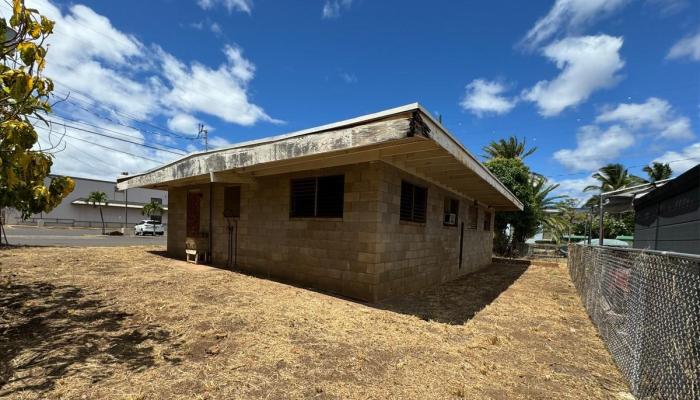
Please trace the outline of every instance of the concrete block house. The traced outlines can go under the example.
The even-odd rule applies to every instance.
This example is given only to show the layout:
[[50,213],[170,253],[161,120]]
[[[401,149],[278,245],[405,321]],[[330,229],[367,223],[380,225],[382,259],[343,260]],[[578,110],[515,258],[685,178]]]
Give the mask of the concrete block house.
[[523,205],[465,148],[417,103],[289,134],[236,144],[230,147],[191,154],[145,173],[119,178],[119,189],[142,187],[168,191],[169,205],[167,252],[171,257],[184,258],[187,238],[200,238],[208,248],[214,264],[233,266],[243,270],[367,301],[374,301],[411,292],[478,270],[491,262],[494,212],[521,210]]

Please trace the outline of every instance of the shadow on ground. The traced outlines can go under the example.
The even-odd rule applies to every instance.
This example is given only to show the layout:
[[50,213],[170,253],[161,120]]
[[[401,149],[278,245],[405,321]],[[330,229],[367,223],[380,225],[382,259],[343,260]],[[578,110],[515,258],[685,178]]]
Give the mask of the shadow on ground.
[[[442,284],[415,293],[394,298],[376,303],[367,303],[341,295],[317,289],[285,279],[238,269],[233,270],[224,266],[214,264],[209,266],[263,279],[273,280],[303,289],[314,291],[345,300],[364,304],[368,306],[418,317],[427,320],[456,325],[464,324],[475,316],[479,311],[492,302],[527,270],[527,265],[493,263],[476,272]],[[156,250],[147,251],[157,256],[174,259],[168,255],[166,251]]]
[[[154,345],[168,343],[168,348],[177,349],[178,345],[170,333],[154,325],[138,323],[132,320],[130,314],[116,310],[114,306],[93,298],[82,289],[67,285],[58,286],[42,282],[26,283],[16,282],[3,276],[0,283],[0,397],[23,391],[43,392],[52,389],[58,380],[79,373],[88,376],[93,384],[110,376],[114,366],[118,365],[131,371],[145,370],[155,364]],[[175,363],[179,361],[175,356],[165,361]]]
[[157,256],[170,259],[173,260],[182,260],[185,258],[179,259],[168,256],[167,250],[147,250],[147,253]]
[[374,305],[379,308],[395,312],[417,316],[421,319],[435,321],[448,324],[461,325],[473,318],[477,313],[493,301],[524,273],[528,266],[523,265],[492,264],[479,271],[422,291],[380,302]]

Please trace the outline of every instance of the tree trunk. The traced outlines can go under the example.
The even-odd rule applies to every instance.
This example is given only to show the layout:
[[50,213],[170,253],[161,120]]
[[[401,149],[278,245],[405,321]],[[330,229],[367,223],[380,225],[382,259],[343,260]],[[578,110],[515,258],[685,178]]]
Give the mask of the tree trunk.
[[99,208],[101,218],[102,230],[102,235],[105,235],[105,227],[104,220],[103,216],[102,207]]

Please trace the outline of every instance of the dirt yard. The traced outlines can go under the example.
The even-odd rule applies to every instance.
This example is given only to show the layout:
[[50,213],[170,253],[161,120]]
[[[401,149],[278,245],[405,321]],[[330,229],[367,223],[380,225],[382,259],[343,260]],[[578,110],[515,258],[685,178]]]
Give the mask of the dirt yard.
[[0,249],[0,398],[153,399],[314,398],[325,399],[483,399],[545,398],[568,399],[626,398],[627,387],[585,313],[564,267],[491,265],[487,270],[418,294],[375,305],[364,304],[268,280],[214,268],[195,266],[161,256],[160,248],[29,248]]

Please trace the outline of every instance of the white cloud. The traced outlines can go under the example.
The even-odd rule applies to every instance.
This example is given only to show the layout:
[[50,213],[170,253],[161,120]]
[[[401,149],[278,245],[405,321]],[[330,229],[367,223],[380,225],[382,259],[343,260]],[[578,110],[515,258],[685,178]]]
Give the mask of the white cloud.
[[676,174],[680,174],[697,165],[700,164],[700,142],[697,142],[686,147],[679,152],[677,151],[669,151],[653,161],[665,163],[669,163],[675,175]]
[[353,74],[345,72],[341,72],[340,75],[341,79],[346,83],[351,84],[356,83],[358,82],[358,78]]
[[681,11],[686,8],[690,3],[686,0],[647,0],[647,4],[657,7],[661,12],[661,16],[669,16],[677,13]]
[[322,9],[322,18],[327,19],[331,19],[340,17],[342,11],[350,8],[352,4],[352,0],[326,0]]
[[596,125],[587,125],[580,128],[577,134],[577,145],[575,149],[562,149],[554,153],[554,158],[568,169],[576,171],[595,171],[603,165],[616,159],[627,149],[646,137],[673,139],[685,139],[694,137],[688,118],[677,115],[667,101],[653,97],[642,103],[619,104],[615,107],[604,109],[595,119]]
[[622,38],[603,35],[596,36],[570,37],[544,47],[543,54],[556,64],[557,68],[561,70],[560,74],[551,81],[540,81],[532,89],[524,91],[522,97],[537,104],[540,114],[547,117],[557,115],[565,109],[576,105],[588,99],[594,91],[613,86],[620,78],[616,73],[624,66],[624,62],[621,58],[619,52],[623,42]]
[[694,137],[690,124],[690,120],[686,117],[678,116],[672,109],[671,105],[665,100],[657,98],[651,97],[644,103],[624,103],[620,104],[616,107],[603,112],[596,119],[596,123],[622,123],[634,130],[649,130],[659,137],[669,139],[686,139]]
[[189,154],[190,153],[202,150],[195,144],[191,143],[190,143],[186,145],[186,150]]
[[517,103],[517,99],[509,98],[502,95],[508,89],[504,84],[494,81],[489,81],[482,79],[475,79],[466,86],[465,94],[460,104],[463,109],[471,112],[480,117],[486,114],[504,114],[509,112]]
[[550,180],[550,183],[555,184],[555,183],[560,185],[556,190],[556,195],[565,195],[578,200],[580,203],[586,201],[592,194],[582,191],[585,187],[598,184],[598,182],[591,175],[583,178],[569,179],[558,181],[554,180]]
[[196,136],[201,121],[191,115],[182,113],[178,113],[171,118],[167,122],[167,126],[170,130],[192,136]]
[[158,132],[154,132],[151,136],[152,139],[158,143],[163,144],[176,146],[178,144],[174,137],[173,136]]
[[554,153],[554,158],[568,169],[574,171],[588,171],[597,169],[606,163],[618,157],[622,151],[632,146],[635,140],[633,134],[626,129],[618,125],[614,125],[604,130],[597,126],[593,125],[588,125],[580,128],[577,134],[577,147],[574,149],[563,149],[559,150]]
[[538,20],[522,40],[520,44],[531,49],[535,48],[545,41],[563,32],[569,33],[578,32],[585,27],[600,19],[612,14],[627,4],[631,0],[557,0],[546,16]]
[[[116,139],[99,136],[73,127],[92,129],[80,123],[98,124],[103,127],[101,131],[110,135],[139,143],[146,143],[146,138],[142,132],[116,124],[108,123],[89,114],[79,113],[70,118],[80,122],[65,121],[55,115],[50,117],[52,120],[62,122],[70,127],[53,125],[51,130],[42,122],[35,123],[39,137],[38,147],[46,149],[54,145],[59,145],[59,149],[64,149],[55,155],[52,172],[73,176],[101,179],[114,179],[124,171],[132,173],[143,171],[178,157],[174,154],[151,149]],[[136,156],[130,156],[121,152],[126,152]]]
[[201,31],[206,28],[217,36],[221,36],[223,29],[221,25],[216,22],[211,21],[208,17],[207,19],[196,22],[193,22],[187,25],[191,28]]
[[682,39],[678,42],[672,47],[667,55],[668,59],[688,58],[695,61],[700,61],[700,32],[699,32],[693,36],[689,36]]
[[209,146],[210,149],[214,149],[219,148],[230,146],[232,143],[227,140],[226,139],[219,136],[214,136],[209,138],[208,142]]
[[[193,126],[190,119],[196,114],[198,118],[216,117],[224,121],[248,126],[261,121],[279,122],[268,116],[261,107],[251,102],[248,94],[249,86],[255,75],[255,68],[252,62],[244,57],[240,48],[228,46],[223,48],[223,60],[218,67],[213,68],[194,61],[183,61],[154,45],[145,44],[135,37],[116,28],[109,19],[82,5],[59,7],[48,0],[27,0],[27,5],[39,11],[56,22],[54,33],[48,39],[49,46],[45,75],[55,80],[57,100],[70,92],[69,102],[59,102],[54,108],[57,114],[80,118],[102,128],[109,126],[125,128],[121,124],[142,126],[140,133],[146,143],[157,143],[185,147],[187,143],[151,126],[158,125],[162,118],[169,118],[168,129],[193,135],[197,130],[182,131]],[[157,162],[144,160],[139,156],[163,162],[176,155],[166,153],[72,129],[69,134],[79,139],[66,138],[67,148],[56,154],[53,172],[113,179],[116,173],[126,170],[135,172],[155,166]],[[109,143],[112,148],[134,154],[133,156],[107,150],[80,140],[86,138],[99,144]],[[49,138],[45,130],[38,129],[42,147],[48,146]],[[0,1],[0,12],[5,15],[9,14],[9,5]],[[248,8],[253,4],[249,1],[244,1]]]
[[[58,89],[57,95],[63,95],[67,92],[76,90],[98,99],[106,106],[113,107],[142,119],[149,115],[155,110],[156,96],[148,87],[131,77],[137,72],[147,67],[149,60],[143,56],[144,45],[134,37],[123,33],[114,28],[108,19],[81,5],[74,5],[64,14],[51,3],[45,0],[32,0],[27,5],[39,9],[41,13],[56,21],[54,33],[47,41],[49,46],[45,74],[54,79]],[[0,2],[1,7],[8,7]]]
[[278,122],[271,118],[258,106],[250,103],[247,94],[247,85],[254,76],[255,68],[253,64],[242,56],[241,48],[226,46],[224,50],[227,60],[215,70],[196,62],[188,66],[173,56],[162,51],[159,57],[163,62],[164,79],[171,88],[163,97],[162,101],[187,113],[198,112],[216,116],[225,121],[242,125],[249,126],[260,120],[272,122]]
[[[219,117],[225,121],[249,125],[261,120],[271,120],[261,108],[249,102],[247,92],[250,81],[254,78],[255,68],[252,62],[244,58],[240,47],[224,46],[225,61],[216,70],[192,61],[190,66],[163,50],[146,46],[131,35],[126,34],[113,27],[108,19],[81,5],[72,6],[64,13],[47,0],[33,0],[29,4],[56,21],[55,34],[49,37],[50,49],[47,58],[46,75],[55,79],[59,90],[65,92],[74,90],[89,95],[81,101],[91,102],[90,98],[99,99],[101,105],[144,119],[161,113],[170,115],[183,111],[199,110],[203,113]],[[197,84],[204,86],[206,90],[192,89],[194,93],[181,107],[177,94]],[[157,58],[151,56],[155,52],[163,57]]]
[[201,8],[206,10],[214,7],[217,5],[221,5],[225,7],[230,14],[233,11],[239,11],[244,12],[250,14],[252,10],[253,4],[252,0],[197,0],[197,3]]

